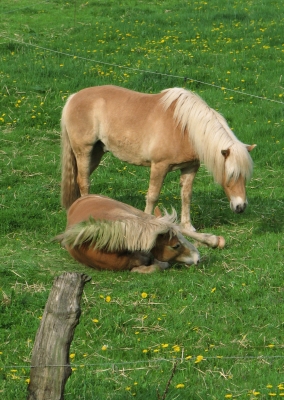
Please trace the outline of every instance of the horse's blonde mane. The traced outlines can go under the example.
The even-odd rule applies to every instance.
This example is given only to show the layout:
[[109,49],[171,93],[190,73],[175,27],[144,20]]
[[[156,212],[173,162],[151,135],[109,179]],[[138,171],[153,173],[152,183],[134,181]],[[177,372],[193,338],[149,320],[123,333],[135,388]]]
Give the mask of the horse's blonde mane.
[[164,96],[160,99],[166,111],[175,101],[174,117],[178,126],[180,125],[182,132],[187,132],[198,156],[212,174],[216,182],[221,184],[224,170],[224,157],[221,153],[222,150],[230,149],[230,155],[225,162],[226,168],[225,174],[228,181],[230,179],[237,180],[241,174],[248,181],[252,174],[253,165],[252,160],[247,150],[246,145],[239,141],[229,127],[224,117],[216,111],[208,106],[206,102],[193,92],[180,88],[174,88],[163,90]]
[[163,217],[156,218],[150,215],[149,218],[144,219],[134,216],[130,216],[121,220],[116,220],[112,221],[106,220],[96,220],[91,217],[87,220],[71,226],[59,237],[63,246],[67,245],[72,247],[79,246],[85,243],[97,250],[104,250],[110,252],[123,251],[127,250],[132,251],[143,251],[148,252],[154,247],[158,234],[168,233],[172,235],[176,234],[179,229],[176,222],[177,215],[174,209],[171,215],[166,212]]

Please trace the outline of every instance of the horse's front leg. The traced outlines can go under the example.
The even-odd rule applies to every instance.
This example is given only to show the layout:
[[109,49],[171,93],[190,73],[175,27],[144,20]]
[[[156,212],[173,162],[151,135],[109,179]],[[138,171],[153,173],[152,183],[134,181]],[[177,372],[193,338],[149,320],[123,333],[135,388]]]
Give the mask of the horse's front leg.
[[168,165],[151,163],[151,167],[150,178],[148,191],[146,197],[146,202],[145,213],[152,214],[155,205],[159,198],[160,193],[163,183],[165,177],[168,171]]
[[171,266],[170,265],[168,262],[162,262],[158,260],[154,259],[153,264],[152,264],[148,266],[142,265],[131,269],[131,272],[146,273],[150,273],[163,271]]
[[195,228],[191,225],[190,210],[190,206],[192,194],[192,187],[195,176],[200,166],[199,161],[190,166],[182,169],[181,170],[180,184],[181,188],[181,201],[182,205],[181,216],[181,224],[184,229],[191,231],[195,231]]

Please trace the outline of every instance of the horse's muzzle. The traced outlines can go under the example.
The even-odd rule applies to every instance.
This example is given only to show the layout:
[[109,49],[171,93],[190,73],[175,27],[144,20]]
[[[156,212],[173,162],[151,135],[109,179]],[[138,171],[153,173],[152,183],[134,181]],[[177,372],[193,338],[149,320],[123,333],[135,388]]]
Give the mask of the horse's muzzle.
[[239,214],[244,212],[246,208],[247,204],[245,203],[241,204],[238,204],[235,209],[235,211],[234,209],[235,213]]
[[240,198],[232,198],[230,202],[230,207],[232,211],[238,214],[243,213],[245,210],[247,206],[247,201]]

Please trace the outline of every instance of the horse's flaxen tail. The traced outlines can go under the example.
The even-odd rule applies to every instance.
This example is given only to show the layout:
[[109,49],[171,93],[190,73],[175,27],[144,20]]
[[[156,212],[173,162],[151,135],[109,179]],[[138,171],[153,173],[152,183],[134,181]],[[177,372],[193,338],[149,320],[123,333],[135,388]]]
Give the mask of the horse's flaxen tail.
[[61,122],[61,169],[62,173],[61,184],[61,203],[64,208],[68,209],[75,200],[80,197],[80,192],[79,187],[77,181],[77,165],[75,155],[72,149],[68,135],[65,123],[64,116],[64,110],[63,110]]

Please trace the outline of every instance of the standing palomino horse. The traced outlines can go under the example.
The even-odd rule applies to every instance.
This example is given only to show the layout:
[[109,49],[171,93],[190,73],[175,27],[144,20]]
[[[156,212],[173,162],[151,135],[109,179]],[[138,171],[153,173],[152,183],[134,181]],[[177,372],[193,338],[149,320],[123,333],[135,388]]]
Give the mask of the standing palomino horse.
[[[152,272],[156,270],[168,268],[171,263],[180,263],[188,265],[197,264],[200,258],[199,253],[195,247],[183,237],[181,228],[176,222],[176,212],[162,216],[158,208],[155,209],[155,216],[148,214],[128,205],[101,195],[86,195],[76,200],[69,209],[67,215],[67,226],[64,233],[56,237],[74,258],[81,263],[100,270],[112,270],[116,271],[129,270],[144,273]],[[192,232],[199,236],[200,241],[208,243],[209,239],[215,241],[216,245],[224,240],[213,235]]]
[[151,167],[150,179],[146,202],[145,212],[151,214],[158,199],[165,176],[170,171],[181,169],[181,199],[182,203],[181,222],[186,231],[193,231],[190,218],[190,205],[193,181],[202,161],[213,176],[216,182],[222,185],[230,203],[231,209],[237,213],[243,212],[247,206],[245,183],[252,174],[253,163],[249,153],[256,145],[245,145],[237,139],[222,116],[210,107],[197,95],[184,89],[178,88],[167,89],[158,94],[145,94],[114,86],[99,86],[84,89],[70,96],[62,112],[62,204],[67,210],[76,199],[89,193],[90,175],[98,166],[104,153],[110,151],[119,159],[132,164]]

